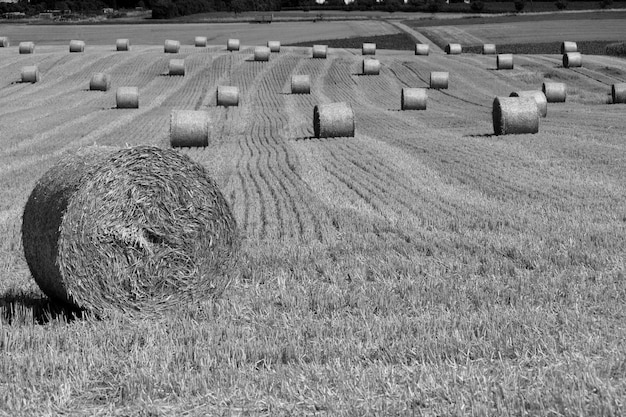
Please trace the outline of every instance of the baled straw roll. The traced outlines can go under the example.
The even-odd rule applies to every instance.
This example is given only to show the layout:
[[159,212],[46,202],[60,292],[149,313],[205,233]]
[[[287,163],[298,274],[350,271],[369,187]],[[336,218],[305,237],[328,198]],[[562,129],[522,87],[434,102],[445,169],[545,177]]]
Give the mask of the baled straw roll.
[[497,97],[494,99],[492,113],[494,131],[496,135],[538,133],[539,127],[539,118],[537,104],[533,98],[511,97]]
[[371,59],[364,59],[362,63],[362,74],[365,75],[379,75],[380,70],[381,66],[380,62],[378,60],[369,58]]
[[238,87],[232,86],[218,86],[216,93],[216,101],[218,106],[223,106],[227,107],[232,106],[238,106],[239,100],[239,91]]
[[376,44],[374,43],[363,43],[362,48],[362,55],[376,55]]
[[185,74],[185,60],[183,59],[171,59],[169,62],[169,75],[172,76],[184,76]]
[[613,84],[611,88],[612,102],[614,104],[622,103],[626,103],[626,83],[615,83],[617,84]]
[[81,40],[71,40],[69,46],[69,52],[72,53],[80,53],[84,52],[85,46],[85,42]]
[[195,36],[194,43],[195,47],[206,47],[207,45],[207,37],[201,36],[197,36],[196,38]]
[[315,137],[319,138],[342,137],[353,137],[355,132],[354,114],[350,105],[345,102],[339,102],[335,103],[325,104],[315,106],[313,120]]
[[271,51],[269,47],[263,46],[256,46],[254,50],[254,61],[266,62],[270,60]]
[[425,56],[429,55],[429,45],[427,44],[416,44],[415,47],[415,55]]
[[311,82],[310,75],[293,75],[291,79],[291,94],[310,94]]
[[32,42],[20,42],[18,48],[19,54],[31,54],[33,53],[35,48],[35,44]]
[[427,90],[424,88],[403,88],[401,94],[401,110],[426,110],[427,106]]
[[121,38],[116,40],[116,51],[129,51],[130,49],[130,40],[128,39],[123,39]]
[[166,40],[164,44],[164,52],[167,53],[178,53],[180,49],[180,42],[176,40]]
[[103,73],[94,73],[90,81],[90,90],[95,91],[108,91],[110,87],[110,75]]
[[569,52],[578,52],[577,47],[577,43],[575,42],[569,41],[565,41],[561,43],[561,48],[560,46],[561,54],[563,55]]
[[240,47],[240,41],[241,40],[232,38],[227,40],[227,50],[230,51],[239,51]]
[[565,54],[564,54],[562,59],[564,68],[568,68],[581,67],[582,65],[582,54],[578,52],[569,52]]
[[182,110],[176,110],[171,112],[170,119],[170,143],[172,147],[204,147],[208,146],[209,125],[210,123],[209,114],[204,111]]
[[326,59],[327,55],[328,48],[327,45],[313,45],[312,50],[312,58],[319,59]]
[[482,54],[485,55],[492,55],[496,54],[496,45],[494,44],[483,44],[482,50]]
[[126,86],[124,87],[118,87],[116,94],[116,102],[117,108],[130,108],[134,109],[139,108],[139,93],[137,87],[130,87]]
[[279,41],[268,41],[267,44],[267,46],[270,50],[270,52],[275,53],[279,53],[281,48],[281,42]]
[[512,54],[498,54],[497,57],[497,69],[500,70],[509,70],[514,68],[514,59]]
[[542,85],[542,91],[544,94],[548,103],[561,102],[566,102],[566,86],[564,83],[548,82],[544,82]]
[[446,72],[435,71],[430,73],[430,89],[447,89],[449,81],[449,74],[450,73]]
[[446,54],[453,55],[462,53],[462,48],[461,44],[455,43],[450,43],[446,45],[445,50]]
[[23,214],[22,237],[25,256],[32,275],[39,286],[49,297],[104,316],[113,311],[129,313],[133,315],[154,315],[189,302],[208,299],[219,295],[230,282],[229,273],[238,245],[235,220],[225,199],[205,168],[179,152],[147,146],[126,149],[104,148],[84,148],[73,154],[66,155],[39,180],[26,203]]
[[40,81],[40,72],[37,65],[28,66],[22,67],[21,72],[21,83],[35,83]]
[[540,117],[547,117],[547,101],[546,97],[544,93],[540,91],[518,91],[510,93],[510,97],[523,97],[532,98],[536,101],[538,109],[538,113]]
[[1,37],[0,38],[0,47],[8,47],[10,46],[10,42],[8,37],[3,37],[5,36]]

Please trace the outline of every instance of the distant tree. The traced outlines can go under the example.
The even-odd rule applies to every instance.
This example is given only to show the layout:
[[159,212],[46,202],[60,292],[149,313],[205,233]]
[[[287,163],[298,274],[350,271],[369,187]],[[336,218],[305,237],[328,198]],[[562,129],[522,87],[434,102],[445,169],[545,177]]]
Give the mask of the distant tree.
[[246,8],[246,1],[244,0],[232,0],[230,3],[230,7],[233,13],[234,12],[236,16],[239,13],[243,12]]
[[519,12],[523,11],[526,5],[526,4],[525,0],[516,0],[514,3],[515,10],[518,12]]
[[560,10],[564,10],[567,9],[568,5],[568,4],[567,0],[558,0],[555,2],[555,6]]
[[472,1],[470,7],[470,9],[474,12],[481,12],[484,8],[484,4],[482,1],[478,0],[476,1]]

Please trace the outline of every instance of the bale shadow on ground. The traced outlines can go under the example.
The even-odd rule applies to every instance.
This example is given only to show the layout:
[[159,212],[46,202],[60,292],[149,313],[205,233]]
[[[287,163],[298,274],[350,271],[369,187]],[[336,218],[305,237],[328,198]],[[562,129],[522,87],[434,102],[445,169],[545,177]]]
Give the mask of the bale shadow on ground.
[[84,315],[83,311],[71,305],[55,301],[39,294],[10,291],[0,295],[0,321],[2,324],[15,325],[20,325],[37,324],[42,325],[56,320],[66,322],[72,322],[77,319],[82,319]]

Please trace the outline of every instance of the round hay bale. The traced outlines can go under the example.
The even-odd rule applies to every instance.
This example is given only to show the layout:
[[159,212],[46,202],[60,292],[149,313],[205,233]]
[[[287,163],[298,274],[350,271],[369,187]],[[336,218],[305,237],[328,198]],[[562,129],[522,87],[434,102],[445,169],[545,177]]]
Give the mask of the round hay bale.
[[228,39],[227,44],[227,50],[230,51],[239,51],[240,47],[240,43],[239,39]]
[[562,59],[563,61],[563,67],[566,68],[582,67],[582,54],[578,52],[569,52],[565,54],[564,54]]
[[180,42],[176,40],[166,40],[164,44],[164,52],[167,53],[178,53],[180,49]]
[[450,43],[446,45],[445,50],[446,54],[453,55],[462,53],[462,48],[461,44],[455,43]]
[[311,82],[310,75],[293,75],[291,79],[291,94],[310,94]]
[[401,94],[401,110],[426,110],[427,106],[427,90],[424,88],[403,88]]
[[487,55],[493,55],[497,53],[496,50],[496,45],[494,44],[484,44],[482,48],[482,54]]
[[217,98],[216,99],[218,106],[223,106],[227,107],[232,106],[238,106],[239,100],[239,91],[238,87],[232,86],[218,86],[216,94]]
[[364,59],[362,63],[362,71],[363,75],[379,75],[380,71],[381,65],[379,61],[375,59]]
[[326,59],[327,55],[328,48],[327,45],[313,45],[312,50],[312,58],[319,59]]
[[268,41],[267,44],[267,46],[270,50],[270,52],[275,53],[279,53],[281,48],[281,42],[279,41]]
[[170,143],[172,147],[204,147],[208,146],[209,125],[210,124],[209,113],[202,111],[179,110],[171,112],[170,121]]
[[494,131],[496,135],[538,133],[539,127],[539,118],[537,104],[533,98],[511,97],[496,97],[493,103],[493,107],[492,111]]
[[415,55],[425,56],[429,55],[429,45],[427,44],[416,44],[415,47]]
[[548,103],[565,102],[566,100],[566,85],[563,83],[547,82],[542,83],[542,91],[544,94]]
[[31,66],[22,67],[21,72],[21,83],[35,83],[40,81],[40,73],[38,68],[35,64]]
[[19,53],[20,54],[30,54],[34,53],[35,45],[33,42],[20,42],[18,47]]
[[194,40],[195,47],[206,47],[207,45],[207,37],[201,36],[196,36]]
[[8,37],[0,37],[0,47],[8,47],[10,46],[10,42]]
[[139,108],[139,93],[137,87],[118,87],[116,94],[116,102],[117,108],[129,108],[134,109]]
[[500,70],[510,70],[514,68],[514,64],[513,55],[511,54],[498,54],[497,57],[497,69]]
[[130,49],[130,40],[128,39],[117,39],[116,42],[116,51],[129,51]]
[[271,51],[269,47],[263,46],[256,46],[254,50],[254,61],[266,62],[270,60]]
[[169,75],[172,76],[184,76],[185,74],[185,60],[183,59],[171,59],[169,62]]
[[561,45],[560,50],[562,55],[563,55],[569,52],[577,52],[577,43],[575,42],[569,41],[565,41],[561,43]]
[[376,44],[374,43],[363,43],[362,48],[362,55],[376,55]]
[[626,103],[626,83],[616,83],[618,84],[613,84],[611,87],[612,103],[615,104],[622,103]]
[[447,89],[449,81],[449,72],[430,72],[430,89]]
[[85,42],[81,40],[71,40],[69,46],[69,52],[72,53],[80,53],[84,52],[85,46]]
[[110,87],[110,75],[103,73],[94,73],[90,81],[90,90],[95,91],[108,91]]
[[148,146],[122,149],[91,147],[63,157],[36,184],[24,208],[22,230],[24,252],[31,274],[43,292],[54,299],[106,317],[114,311],[140,316],[160,315],[165,310],[182,306],[187,303],[219,296],[228,285],[238,245],[236,224],[227,202],[205,168],[177,151]]
[[538,113],[540,117],[547,117],[547,101],[546,97],[544,93],[540,91],[518,91],[510,93],[510,97],[518,97],[533,98],[537,104],[538,109]]
[[319,138],[340,137],[353,137],[355,132],[354,114],[350,105],[345,102],[338,102],[329,104],[315,105],[313,119],[315,137]]

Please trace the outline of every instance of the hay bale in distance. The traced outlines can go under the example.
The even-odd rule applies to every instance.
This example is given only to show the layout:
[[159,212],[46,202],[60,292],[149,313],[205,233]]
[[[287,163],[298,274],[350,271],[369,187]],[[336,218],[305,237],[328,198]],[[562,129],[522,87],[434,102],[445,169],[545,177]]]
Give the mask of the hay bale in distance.
[[30,54],[34,53],[35,45],[33,42],[20,42],[18,47],[19,53],[20,54]]
[[496,135],[538,133],[539,127],[539,116],[536,102],[533,98],[519,97],[496,97],[493,103],[493,107],[492,111],[494,131]]
[[232,39],[228,39],[227,44],[227,50],[230,51],[239,51],[240,47],[240,40],[231,38]]
[[121,38],[116,40],[116,51],[129,51],[130,49],[130,40],[128,39],[123,39]]
[[256,46],[254,50],[254,61],[266,62],[270,60],[271,51],[269,47],[263,46]]
[[511,93],[509,97],[519,97],[532,98],[536,101],[538,109],[538,113],[540,117],[547,117],[547,101],[546,97],[544,93],[540,91],[517,91]]
[[401,110],[426,110],[427,106],[427,89],[423,88],[403,88],[401,94]]
[[497,57],[497,69],[500,70],[509,70],[514,68],[514,59],[512,54],[498,54]]
[[496,45],[494,44],[484,44],[482,48],[482,54],[485,55],[494,55],[497,53],[496,50]]
[[108,91],[110,87],[110,75],[103,73],[94,73],[90,81],[90,90],[95,91]]
[[184,76],[185,74],[185,60],[183,59],[171,59],[169,62],[169,75],[172,76]]
[[220,295],[230,282],[231,271],[239,243],[235,221],[228,204],[206,169],[178,151],[148,146],[122,149],[96,147],[85,148],[64,157],[40,178],[29,197],[23,212],[22,237],[25,256],[32,275],[39,286],[49,297],[104,316],[117,312],[140,316],[154,316],[192,301],[209,299]]
[[568,68],[581,67],[582,65],[582,54],[578,52],[569,52],[565,54],[564,54],[562,59],[564,68]]
[[313,45],[312,50],[312,58],[319,59],[326,59],[327,55],[328,48],[327,45]]
[[310,75],[293,75],[291,79],[291,94],[310,94],[311,82]]
[[194,40],[194,43],[195,47],[206,47],[207,45],[207,37],[201,36],[196,36]]
[[329,104],[315,105],[313,119],[315,137],[319,138],[340,137],[353,137],[355,132],[354,114],[350,105],[345,102],[338,102]]
[[21,72],[21,83],[35,83],[40,81],[40,73],[37,65],[28,66],[22,67]]
[[362,74],[365,75],[379,75],[380,70],[381,66],[380,62],[376,59],[370,59],[372,58],[368,59],[364,59],[362,63]]
[[164,44],[164,52],[167,53],[178,53],[180,49],[180,42],[176,40],[166,40]]
[[267,44],[267,46],[270,50],[270,52],[275,53],[279,53],[281,48],[281,42],[279,41],[268,41]]
[[216,93],[216,101],[218,106],[222,106],[226,107],[233,106],[238,106],[239,100],[239,91],[238,87],[232,86],[218,86]]
[[542,91],[544,94],[548,103],[565,102],[566,100],[566,86],[564,83],[548,82],[544,82],[542,85]]
[[427,44],[416,44],[415,47],[415,55],[424,56],[430,55],[429,54],[429,45]]
[[563,55],[569,52],[578,52],[577,47],[577,43],[575,42],[569,41],[565,41],[561,43],[561,45],[560,50],[562,55]]
[[450,43],[446,45],[445,50],[446,54],[453,55],[462,53],[462,48],[461,44],[455,43]]
[[208,146],[209,125],[210,124],[209,113],[202,111],[180,110],[171,111],[170,120],[170,143],[172,147],[204,147]]
[[8,37],[0,37],[0,47],[8,47],[10,46],[10,42]]
[[84,52],[85,46],[85,42],[81,40],[71,40],[69,46],[69,52],[72,53],[80,53]]
[[374,43],[363,43],[362,48],[362,55],[376,55],[376,44]]
[[449,81],[449,72],[430,72],[430,89],[447,89]]
[[137,87],[129,87],[118,87],[116,94],[116,104],[117,108],[125,108],[134,109],[139,108],[139,93]]
[[622,103],[626,103],[626,83],[615,83],[617,84],[612,84],[611,88],[612,102],[614,104]]

